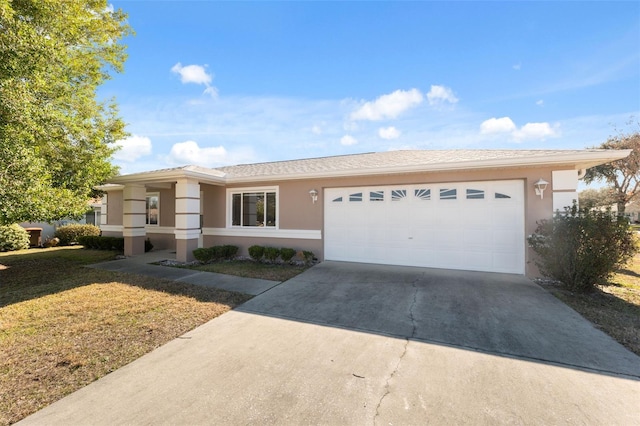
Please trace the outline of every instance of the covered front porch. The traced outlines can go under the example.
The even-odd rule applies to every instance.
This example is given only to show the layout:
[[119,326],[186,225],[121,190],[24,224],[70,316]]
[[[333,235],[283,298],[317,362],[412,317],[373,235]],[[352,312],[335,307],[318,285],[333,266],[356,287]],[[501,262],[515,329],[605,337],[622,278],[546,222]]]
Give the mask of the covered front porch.
[[212,193],[224,191],[219,180],[221,176],[212,175],[208,173],[199,172],[196,167],[190,166],[184,168],[141,174],[139,179],[134,179],[129,175],[126,183],[105,185],[97,188],[104,191],[100,225],[104,235],[118,235],[124,237],[124,256],[138,256],[145,253],[145,240],[149,239],[156,248],[174,250],[177,262],[188,262],[193,260],[193,250],[202,247],[202,229],[204,221],[204,195],[205,187],[209,189],[210,197],[210,204],[214,204]]

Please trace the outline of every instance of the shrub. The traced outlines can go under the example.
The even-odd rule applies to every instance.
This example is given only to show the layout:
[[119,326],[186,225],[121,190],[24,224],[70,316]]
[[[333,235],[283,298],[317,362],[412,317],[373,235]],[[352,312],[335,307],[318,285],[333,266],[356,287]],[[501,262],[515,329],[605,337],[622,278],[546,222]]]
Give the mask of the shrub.
[[198,248],[194,250],[193,249],[193,254],[196,260],[200,261],[198,262],[206,263],[210,262],[213,258],[213,251],[209,248]]
[[239,248],[238,246],[232,245],[224,245],[223,248],[223,258],[231,260],[232,259],[237,255]]
[[15,250],[28,249],[30,245],[30,235],[25,229],[17,224],[11,224],[13,225],[0,226],[0,251],[11,251]]
[[230,259],[234,258],[238,251],[238,247],[233,245],[223,245],[219,246],[215,246],[208,248],[200,248],[193,251],[194,257],[199,261],[203,263],[207,263],[218,260],[223,259]]
[[296,251],[294,249],[288,248],[283,248],[281,249],[280,250],[280,255],[281,259],[285,262],[290,262],[295,255],[296,255]]
[[279,248],[271,247],[265,247],[264,250],[264,258],[270,262],[275,262],[277,258],[278,258],[280,254],[280,250]]
[[315,258],[315,256],[313,252],[312,251],[308,251],[304,250],[306,251],[302,251],[302,256],[306,264],[311,264]]
[[615,270],[626,263],[636,251],[636,243],[632,232],[625,218],[613,216],[611,211],[590,211],[586,209],[579,209],[575,204],[570,208],[566,208],[564,214],[558,212],[552,219],[539,222],[535,233],[528,238],[529,244],[539,257],[536,263],[542,274],[563,283],[569,290],[583,292],[592,291],[597,284],[604,284]]
[[251,258],[256,261],[260,261],[263,257],[265,248],[262,246],[256,245],[252,245],[254,246],[249,247],[248,251]]
[[60,242],[60,245],[69,245],[73,243],[78,243],[78,238],[82,236],[99,236],[101,232],[99,228],[93,225],[83,224],[73,224],[60,227],[55,231],[55,237],[59,238]]
[[87,249],[105,250],[109,250],[124,251],[124,237],[114,237],[92,236],[82,236],[78,238],[78,243],[82,245]]

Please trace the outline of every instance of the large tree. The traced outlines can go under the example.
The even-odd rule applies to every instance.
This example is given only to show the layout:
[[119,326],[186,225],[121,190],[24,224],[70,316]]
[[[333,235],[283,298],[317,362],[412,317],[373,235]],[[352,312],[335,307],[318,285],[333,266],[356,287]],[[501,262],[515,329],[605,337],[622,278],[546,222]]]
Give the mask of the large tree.
[[599,181],[607,183],[613,191],[614,202],[617,204],[618,215],[623,215],[627,204],[635,199],[639,192],[640,188],[640,125],[636,124],[634,130],[623,132],[611,137],[597,148],[606,149],[632,149],[631,154],[626,158],[609,163],[601,165],[588,169],[583,180],[588,184],[594,181]]
[[118,170],[110,164],[113,142],[125,136],[124,123],[118,116],[114,100],[98,101],[96,90],[113,72],[121,72],[126,56],[121,39],[131,32],[124,13],[109,6],[106,0],[0,0],[0,224],[24,221],[51,221],[84,213],[93,187],[111,177]]
[[582,191],[578,194],[579,198],[579,204],[581,208],[589,209],[610,207],[614,204],[616,204],[616,194],[614,190],[609,187],[604,187],[596,189],[589,188]]

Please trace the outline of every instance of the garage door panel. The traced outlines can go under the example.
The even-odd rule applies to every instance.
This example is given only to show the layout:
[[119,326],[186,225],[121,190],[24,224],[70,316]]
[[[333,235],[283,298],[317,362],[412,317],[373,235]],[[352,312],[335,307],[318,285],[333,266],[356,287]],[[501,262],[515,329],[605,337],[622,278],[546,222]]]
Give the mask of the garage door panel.
[[[325,259],[338,260],[488,271],[519,273],[524,273],[524,187],[522,181],[500,181],[496,182],[467,182],[451,184],[429,184],[331,189],[325,189]],[[353,194],[362,194],[357,201],[349,201]],[[454,188],[456,199],[442,199],[452,196]],[[332,202],[341,195],[343,202]]]

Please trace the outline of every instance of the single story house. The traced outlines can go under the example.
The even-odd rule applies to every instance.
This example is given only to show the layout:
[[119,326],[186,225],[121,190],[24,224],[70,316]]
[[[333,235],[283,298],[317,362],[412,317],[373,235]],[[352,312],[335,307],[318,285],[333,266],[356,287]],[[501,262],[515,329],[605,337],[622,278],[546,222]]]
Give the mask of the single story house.
[[577,199],[577,183],[588,168],[628,156],[631,150],[404,150],[209,168],[189,166],[118,176],[97,189],[105,190],[100,221],[103,235],[125,236],[125,255],[144,254],[144,242],[148,237],[156,248],[173,249],[179,261],[192,261],[194,248],[226,244],[238,245],[244,255],[253,244],[313,251],[318,259],[537,275],[532,252],[527,246],[526,237],[535,231],[537,221],[548,218]]

